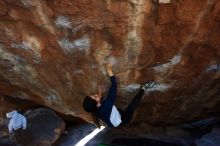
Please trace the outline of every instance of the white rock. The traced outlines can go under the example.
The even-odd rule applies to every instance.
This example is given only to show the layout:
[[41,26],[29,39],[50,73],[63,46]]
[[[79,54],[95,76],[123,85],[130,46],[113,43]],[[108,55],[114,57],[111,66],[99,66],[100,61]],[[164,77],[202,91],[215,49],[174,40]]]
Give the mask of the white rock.
[[65,53],[71,53],[75,51],[85,51],[87,53],[89,52],[90,44],[90,40],[88,36],[86,35],[84,35],[84,36],[80,38],[73,41],[71,41],[66,38],[62,39],[63,40],[58,41],[59,45],[63,48]]
[[67,28],[72,28],[72,24],[69,18],[65,16],[58,16],[56,20],[55,19],[55,23],[58,27]]
[[172,1],[170,0],[159,0],[159,3],[170,3]]

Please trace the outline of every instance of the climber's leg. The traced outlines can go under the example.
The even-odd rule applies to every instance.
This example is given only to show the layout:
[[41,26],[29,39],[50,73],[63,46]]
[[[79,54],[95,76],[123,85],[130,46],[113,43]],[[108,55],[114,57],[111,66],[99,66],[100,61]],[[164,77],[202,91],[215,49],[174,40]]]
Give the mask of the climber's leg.
[[151,81],[150,81],[146,83],[141,87],[140,91],[135,95],[135,96],[132,101],[127,107],[124,111],[120,110],[118,111],[121,113],[122,123],[121,125],[126,125],[131,121],[135,110],[139,105],[142,98],[146,89],[152,88],[154,86],[155,82]]
[[138,106],[141,100],[144,93],[144,91],[145,90],[141,89],[140,90],[135,96],[132,101],[127,107],[124,111],[120,110],[119,111],[121,115],[122,121],[121,125],[126,125],[131,121],[135,110]]

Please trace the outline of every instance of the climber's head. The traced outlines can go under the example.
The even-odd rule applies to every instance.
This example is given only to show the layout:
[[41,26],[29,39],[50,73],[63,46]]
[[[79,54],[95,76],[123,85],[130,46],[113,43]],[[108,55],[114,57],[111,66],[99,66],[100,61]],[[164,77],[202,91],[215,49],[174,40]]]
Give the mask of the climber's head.
[[86,96],[83,102],[83,107],[85,110],[86,111],[91,113],[95,113],[93,112],[97,111],[98,106],[97,108],[98,103],[96,99],[95,98],[90,96]]

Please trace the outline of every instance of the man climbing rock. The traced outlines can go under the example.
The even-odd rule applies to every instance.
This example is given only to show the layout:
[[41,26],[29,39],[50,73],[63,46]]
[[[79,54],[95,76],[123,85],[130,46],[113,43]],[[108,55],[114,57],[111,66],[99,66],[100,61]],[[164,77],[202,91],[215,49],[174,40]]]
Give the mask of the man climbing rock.
[[98,89],[98,93],[94,94],[95,95],[86,96],[83,102],[83,106],[86,111],[90,113],[95,117],[95,121],[98,126],[101,124],[97,123],[98,119],[100,119],[109,126],[111,127],[124,126],[128,124],[132,119],[135,110],[138,106],[144,94],[144,92],[147,88],[151,88],[154,86],[154,82],[150,81],[141,86],[141,87],[140,91],[136,94],[132,101],[127,107],[125,110],[117,109],[115,105],[114,105],[116,97],[117,86],[116,79],[112,70],[112,65],[109,61],[106,65],[106,70],[110,78],[111,82],[111,86],[108,92],[107,97],[106,99],[102,101],[102,91],[100,87]]

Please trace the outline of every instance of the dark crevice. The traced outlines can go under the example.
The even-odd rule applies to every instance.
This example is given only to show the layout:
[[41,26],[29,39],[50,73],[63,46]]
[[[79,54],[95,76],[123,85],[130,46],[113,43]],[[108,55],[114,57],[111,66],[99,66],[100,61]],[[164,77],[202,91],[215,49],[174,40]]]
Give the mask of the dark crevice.
[[18,97],[5,96],[1,96],[1,102],[6,102],[10,104],[15,105],[15,109],[13,110],[17,110],[19,113],[23,113],[27,111],[27,110],[39,108],[47,108],[52,110],[61,118],[66,122],[67,126],[71,126],[72,125],[81,123],[85,123],[86,122],[82,119],[77,117],[75,117],[71,115],[66,115],[54,110],[55,109],[53,109],[49,107],[44,106],[30,100],[18,98]]

